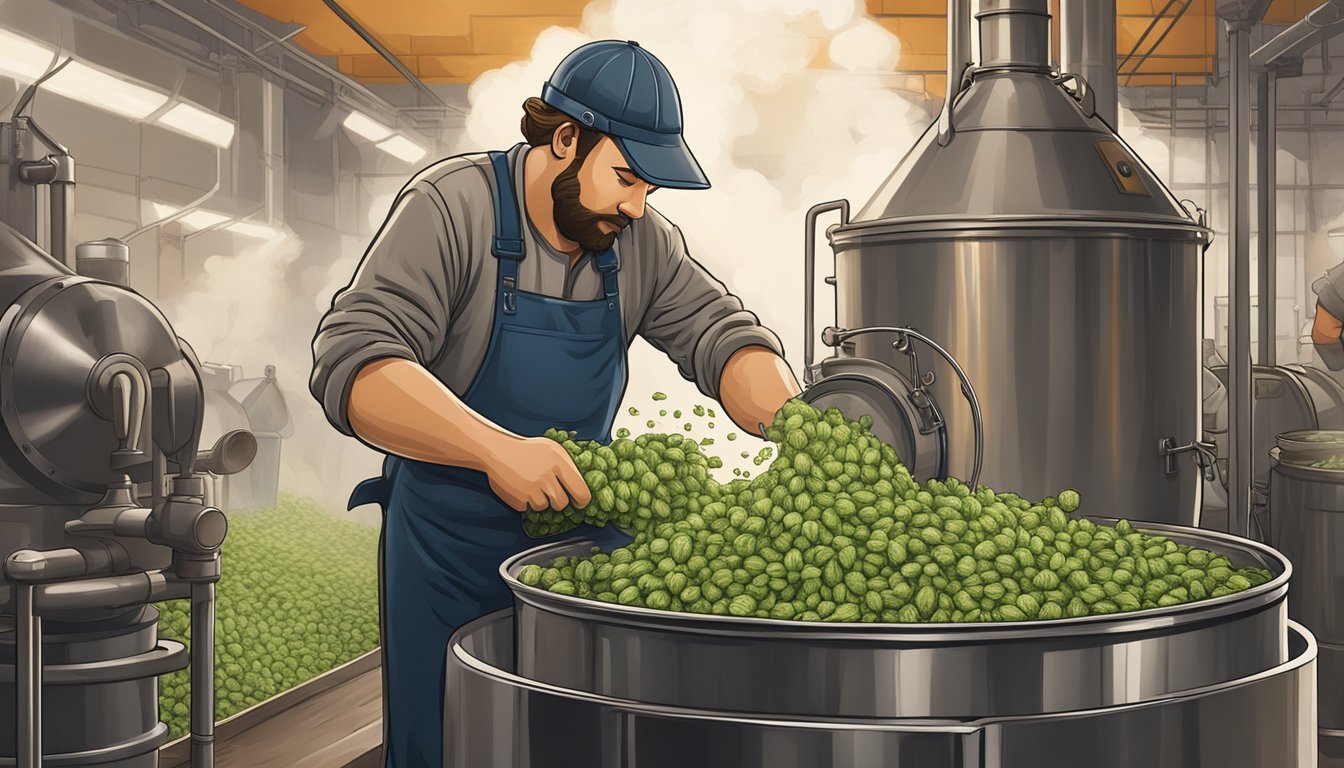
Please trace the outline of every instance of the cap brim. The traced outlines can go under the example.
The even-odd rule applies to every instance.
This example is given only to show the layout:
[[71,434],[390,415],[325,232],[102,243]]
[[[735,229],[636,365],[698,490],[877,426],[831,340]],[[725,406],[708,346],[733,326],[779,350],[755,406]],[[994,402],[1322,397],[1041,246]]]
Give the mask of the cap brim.
[[655,145],[613,136],[618,147],[635,172],[644,180],[660,187],[680,189],[708,189],[710,184],[703,171],[682,138],[678,136],[675,145]]

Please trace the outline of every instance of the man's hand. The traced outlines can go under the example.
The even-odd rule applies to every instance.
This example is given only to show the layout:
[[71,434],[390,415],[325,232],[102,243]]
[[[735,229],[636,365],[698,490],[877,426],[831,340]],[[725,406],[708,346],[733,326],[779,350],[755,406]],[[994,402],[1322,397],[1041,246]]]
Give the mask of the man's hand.
[[517,512],[538,511],[549,509],[561,510],[572,503],[579,508],[585,507],[591,500],[591,493],[569,454],[560,444],[547,438],[509,438],[493,451],[493,459],[485,469],[491,488],[500,499]]
[[1336,318],[1326,310],[1318,303],[1316,307],[1315,319],[1311,335],[1313,343],[1318,344],[1340,343],[1342,330],[1344,332],[1344,324],[1340,319]]
[[720,383],[719,400],[734,423],[749,434],[762,437],[760,426],[772,423],[777,412],[789,399],[797,397],[802,391],[786,362],[771,350],[761,346],[748,346],[739,350],[730,357],[722,372]]

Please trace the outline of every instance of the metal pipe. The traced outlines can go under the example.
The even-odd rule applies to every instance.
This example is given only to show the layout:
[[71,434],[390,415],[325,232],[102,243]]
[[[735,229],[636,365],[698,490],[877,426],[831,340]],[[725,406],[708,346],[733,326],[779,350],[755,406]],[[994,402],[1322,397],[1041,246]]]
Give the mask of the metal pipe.
[[171,581],[166,571],[154,571],[36,586],[35,602],[38,612],[56,610],[74,610],[131,606],[185,597],[186,591],[179,582]]
[[944,147],[953,137],[952,111],[966,70],[971,64],[971,11],[970,0],[948,0],[948,57],[946,79],[945,100],[938,122],[938,143]]
[[1277,263],[1276,259],[1277,213],[1276,197],[1277,187],[1276,168],[1277,124],[1277,71],[1272,67],[1259,76],[1257,113],[1259,118],[1257,127],[1258,197],[1259,246],[1258,251],[1259,283],[1259,360],[1261,365],[1272,366],[1276,364],[1276,335]]
[[42,620],[34,610],[34,589],[32,585],[19,583],[15,586],[17,602],[16,653],[16,764],[17,768],[40,768],[42,751]]
[[1252,449],[1251,370],[1249,312],[1249,203],[1248,190],[1250,109],[1249,104],[1250,35],[1251,24],[1245,21],[1227,21],[1226,25],[1229,44],[1229,199],[1232,204],[1229,253],[1231,260],[1229,291],[1231,314],[1229,325],[1229,391],[1230,399],[1229,526],[1233,535],[1250,536],[1250,485],[1252,481]]
[[1344,32],[1344,0],[1331,0],[1307,13],[1305,17],[1254,51],[1250,58],[1250,66],[1257,69],[1266,68],[1281,58],[1298,57],[1325,40]]
[[66,265],[73,273],[76,269],[73,238],[74,182],[55,180],[49,186],[50,256]]
[[1328,91],[1322,97],[1319,103],[1320,107],[1329,107],[1335,98],[1344,88],[1344,77],[1341,77],[1339,81]]
[[214,673],[215,617],[215,584],[211,582],[191,584],[191,633],[192,645],[190,674],[191,768],[214,768],[214,744],[215,702]]
[[838,200],[815,205],[806,213],[805,224],[804,270],[805,274],[804,299],[804,386],[810,386],[815,380],[813,366],[815,343],[813,336],[815,301],[815,243],[817,218],[823,213],[834,210],[841,211],[841,225],[849,222],[849,200]]
[[335,0],[324,0],[324,4],[330,9],[351,29],[382,57],[386,60],[409,82],[423,95],[427,97],[432,103],[438,106],[446,106],[442,100],[422,81],[394,54],[388,49],[368,30],[355,19]]
[[331,96],[323,90],[272,64],[246,47],[241,45],[214,29],[208,24],[197,19],[191,14],[176,7],[171,0],[148,0],[150,2],[194,27],[205,32],[267,71],[324,102],[329,102],[333,100]]
[[1118,107],[1118,85],[1116,59],[1116,0],[1060,0],[1060,21],[1061,71],[1081,75],[1092,89],[1097,107],[1097,114],[1110,126],[1116,126]]
[[[298,34],[300,30],[283,37],[274,34],[271,30],[233,9],[227,3],[220,0],[203,0],[209,5],[239,23],[259,33],[268,39],[268,43],[257,48],[258,53],[270,45],[277,45],[283,49],[287,57],[300,61],[316,73],[326,78],[335,85],[359,94],[371,103],[389,112],[398,111],[395,107],[363,85],[334,71],[289,39],[294,34]],[[469,111],[450,104],[443,104],[444,108],[457,114],[465,116]]]
[[128,242],[132,239],[152,229],[177,220],[191,213],[213,197],[220,190],[222,177],[222,150],[216,147],[216,178],[213,185],[205,193],[176,212],[146,224],[119,238],[124,242]]

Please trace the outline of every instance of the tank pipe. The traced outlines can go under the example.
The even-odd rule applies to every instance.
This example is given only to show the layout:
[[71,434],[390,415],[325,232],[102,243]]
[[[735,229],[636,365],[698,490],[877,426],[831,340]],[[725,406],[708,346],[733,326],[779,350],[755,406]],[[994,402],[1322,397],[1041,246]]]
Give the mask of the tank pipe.
[[804,296],[804,385],[809,386],[815,382],[813,363],[815,351],[814,329],[815,295],[815,257],[816,223],[819,216],[824,213],[835,210],[840,211],[842,225],[847,224],[849,220],[849,204],[847,199],[816,204],[806,213],[805,224],[804,271],[805,275]]
[[191,635],[194,650],[190,657],[190,694],[191,768],[214,768],[213,750],[215,710],[214,661],[215,631],[215,582],[197,582],[191,584]]
[[20,583],[15,587],[17,602],[16,653],[16,768],[40,768],[42,749],[42,620],[34,609],[34,588],[32,584]]
[[1277,70],[1271,67],[1259,76],[1257,89],[1258,113],[1257,139],[1258,185],[1257,191],[1259,240],[1258,247],[1259,290],[1259,361],[1261,365],[1272,366],[1276,364],[1277,331],[1276,327],[1277,279],[1277,207],[1276,202],[1277,180]]
[[952,111],[965,71],[971,64],[971,0],[948,0],[948,58],[946,78],[945,99],[938,121],[938,142],[940,146],[945,146],[951,141],[954,131],[952,120]]
[[1229,326],[1229,391],[1230,399],[1229,526],[1233,534],[1248,537],[1250,532],[1250,485],[1252,481],[1252,413],[1251,392],[1249,248],[1249,109],[1250,23],[1244,20],[1230,21],[1225,22],[1229,45],[1229,167],[1228,187],[1232,210],[1230,241],[1229,293],[1232,310]]
[[1092,88],[1098,108],[1097,113],[1110,126],[1116,125],[1118,106],[1118,68],[1116,64],[1116,13],[1115,0],[1060,0],[1060,22],[1061,71],[1081,75]]
[[1307,13],[1305,17],[1254,51],[1250,57],[1250,67],[1257,69],[1263,69],[1284,58],[1299,57],[1312,48],[1328,39],[1344,32],[1344,0],[1330,0]]
[[186,584],[172,580],[172,572],[160,570],[35,586],[35,608],[39,612],[88,609],[131,606],[187,597],[189,593]]

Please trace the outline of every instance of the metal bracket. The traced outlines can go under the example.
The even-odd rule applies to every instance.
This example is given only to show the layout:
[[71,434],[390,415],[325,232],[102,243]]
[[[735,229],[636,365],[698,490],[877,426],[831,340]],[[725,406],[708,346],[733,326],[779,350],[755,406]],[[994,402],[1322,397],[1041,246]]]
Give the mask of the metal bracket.
[[1074,89],[1065,88],[1080,105],[1085,114],[1090,118],[1096,116],[1096,105],[1095,92],[1082,75],[1063,72],[1049,79],[1055,84],[1063,88],[1065,83],[1072,81],[1076,84]]
[[1204,480],[1211,481],[1215,479],[1214,466],[1216,460],[1216,446],[1213,442],[1201,441],[1196,441],[1189,444],[1177,447],[1175,437],[1164,437],[1159,440],[1158,450],[1165,460],[1165,474],[1174,476],[1177,472],[1176,458],[1179,454],[1188,452],[1193,453],[1196,464],[1201,469]]

